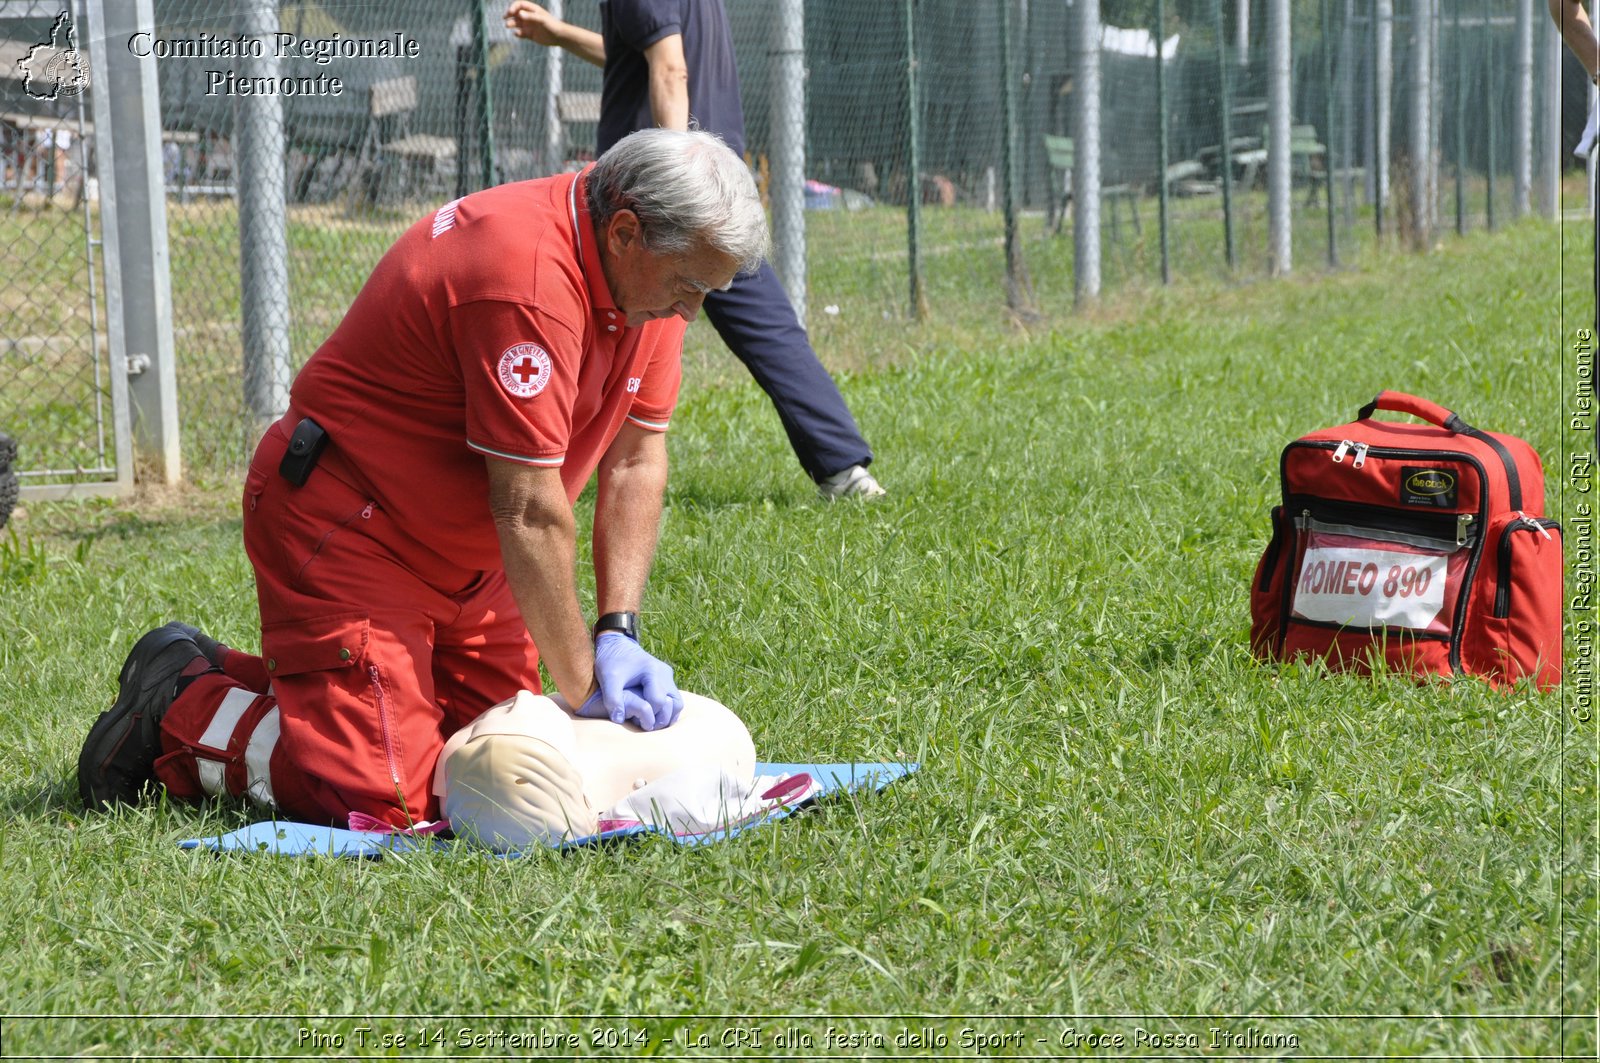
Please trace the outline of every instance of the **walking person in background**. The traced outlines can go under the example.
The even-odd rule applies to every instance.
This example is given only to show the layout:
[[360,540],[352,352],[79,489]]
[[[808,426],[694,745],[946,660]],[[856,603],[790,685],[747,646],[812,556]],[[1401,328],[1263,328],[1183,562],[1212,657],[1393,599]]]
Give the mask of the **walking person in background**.
[[[1568,48],[1577,57],[1591,81],[1600,87],[1600,41],[1580,0],[1549,0],[1549,10]],[[1595,144],[1597,135],[1597,119],[1600,115],[1592,106],[1587,123],[1574,154],[1586,159]]]
[[[701,129],[718,135],[737,153],[744,153],[744,121],[731,32],[723,0],[600,0],[601,34],[563,21],[532,0],[515,0],[505,12],[505,23],[517,36],[546,47],[559,47],[605,70],[596,151],[602,153],[623,136],[642,128]],[[821,364],[772,267],[764,262],[758,271],[739,276],[729,290],[708,293],[704,312],[735,356],[744,364],[772,401],[800,463],[826,498],[873,498],[886,493],[867,468],[874,458],[833,380]]]
[[[1600,42],[1581,0],[1549,0],[1549,10],[1568,48],[1578,59],[1593,83],[1600,88]],[[1594,148],[1600,131],[1600,100],[1591,106],[1587,122],[1574,154],[1586,160]],[[1596,313],[1600,316],[1600,231],[1596,231],[1595,274],[1592,280],[1597,302]]]
[[71,176],[70,150],[73,142],[72,132],[64,127],[47,127],[38,132],[35,168],[40,186],[46,196],[54,196],[58,190],[65,191],[70,188]]

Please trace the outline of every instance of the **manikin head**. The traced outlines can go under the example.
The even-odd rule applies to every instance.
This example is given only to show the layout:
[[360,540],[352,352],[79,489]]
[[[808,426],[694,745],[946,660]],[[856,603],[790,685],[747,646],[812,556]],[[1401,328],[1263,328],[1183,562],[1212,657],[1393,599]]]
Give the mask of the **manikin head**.
[[485,712],[448,740],[435,772],[434,789],[455,833],[500,850],[555,844],[597,833],[599,816],[641,786],[686,769],[724,772],[748,782],[754,778],[755,751],[748,729],[732,711],[710,699],[684,691],[684,709],[674,726],[650,732],[604,719],[573,719],[561,701],[525,691]]

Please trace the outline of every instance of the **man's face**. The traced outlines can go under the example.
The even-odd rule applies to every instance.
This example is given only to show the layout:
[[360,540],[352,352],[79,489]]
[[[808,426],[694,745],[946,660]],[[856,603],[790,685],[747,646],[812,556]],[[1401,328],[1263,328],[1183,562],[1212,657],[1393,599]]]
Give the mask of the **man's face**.
[[602,237],[606,254],[601,257],[606,279],[618,308],[624,312],[627,325],[636,327],[654,319],[677,316],[691,322],[697,315],[708,291],[725,289],[731,284],[739,264],[732,257],[706,244],[686,253],[656,253],[645,248],[638,219],[631,211],[623,210],[612,216]]

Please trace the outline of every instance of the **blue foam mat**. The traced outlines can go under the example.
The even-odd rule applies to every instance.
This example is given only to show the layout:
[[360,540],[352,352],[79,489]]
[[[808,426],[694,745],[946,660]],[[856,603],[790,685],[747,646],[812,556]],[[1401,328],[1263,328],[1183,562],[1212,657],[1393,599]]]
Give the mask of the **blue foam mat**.
[[[179,841],[180,848],[296,856],[316,855],[355,858],[372,858],[427,849],[483,852],[506,857],[520,856],[519,852],[493,854],[425,836],[369,832],[277,820],[259,822],[223,835]],[[800,804],[779,807],[752,820],[719,830],[700,834],[675,834],[651,825],[634,825],[564,842],[559,848],[566,849],[654,833],[683,846],[708,845],[789,816],[795,811],[833,795],[867,789],[878,791],[919,768],[916,763],[844,763],[816,764],[790,763],[757,763],[755,773],[759,776],[810,774],[821,788]]]

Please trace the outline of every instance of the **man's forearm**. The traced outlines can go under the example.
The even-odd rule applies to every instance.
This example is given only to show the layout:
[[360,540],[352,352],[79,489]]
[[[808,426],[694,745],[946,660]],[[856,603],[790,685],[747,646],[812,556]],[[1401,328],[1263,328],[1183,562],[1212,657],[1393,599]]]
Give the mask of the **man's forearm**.
[[1550,14],[1557,24],[1567,46],[1580,61],[1592,80],[1600,71],[1600,42],[1582,4],[1571,0],[1550,0],[1549,5]]
[[529,632],[556,687],[574,707],[580,705],[594,690],[593,646],[577,599],[574,573],[576,558],[574,529],[524,527],[514,531],[502,526],[499,534],[509,584]]
[[576,594],[576,524],[557,475],[552,471],[545,482],[528,480],[511,469],[495,469],[510,464],[491,459],[491,503],[508,584],[531,637],[555,685],[575,708],[594,691],[593,645]]
[[558,43],[563,49],[596,66],[601,67],[605,66],[605,51],[603,38],[599,33],[564,22],[554,29]]
[[605,58],[604,42],[601,35],[558,18],[541,5],[527,0],[513,0],[504,14],[504,24],[517,36],[545,47],[560,47],[597,66],[603,66]]
[[620,448],[615,444],[600,467],[593,539],[593,557],[596,575],[597,612],[639,611],[653,560],[662,515],[662,500],[667,479],[667,458],[664,435],[625,428],[643,438],[632,440],[619,436]]

